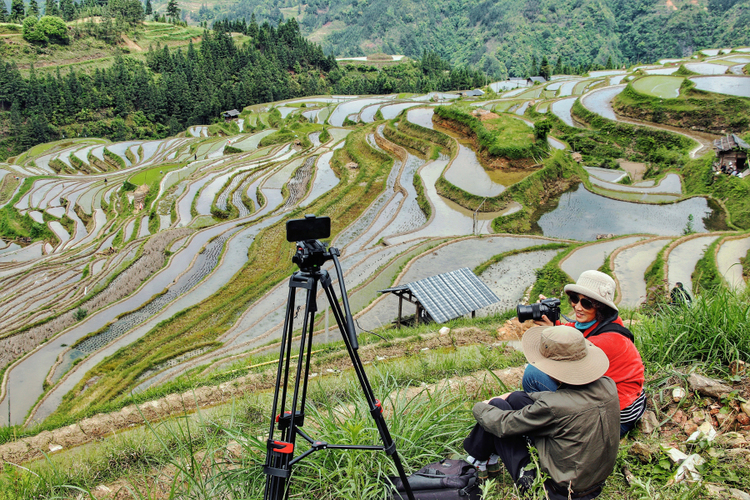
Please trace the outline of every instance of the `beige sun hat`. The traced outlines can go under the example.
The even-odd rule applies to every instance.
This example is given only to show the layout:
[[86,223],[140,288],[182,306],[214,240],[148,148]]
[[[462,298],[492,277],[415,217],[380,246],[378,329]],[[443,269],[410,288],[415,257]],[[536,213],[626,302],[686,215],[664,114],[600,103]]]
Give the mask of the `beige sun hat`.
[[589,341],[584,338],[582,333],[573,327],[565,326],[543,327],[531,327],[522,337],[522,346],[524,354],[529,363],[551,377],[567,384],[574,385],[584,385],[592,382],[602,377],[609,367],[609,360],[604,352]]
[[619,312],[618,308],[614,302],[616,284],[613,278],[606,274],[595,270],[589,270],[582,273],[575,284],[569,284],[564,287],[564,292],[571,292],[578,293],[595,300],[613,309],[614,311]]

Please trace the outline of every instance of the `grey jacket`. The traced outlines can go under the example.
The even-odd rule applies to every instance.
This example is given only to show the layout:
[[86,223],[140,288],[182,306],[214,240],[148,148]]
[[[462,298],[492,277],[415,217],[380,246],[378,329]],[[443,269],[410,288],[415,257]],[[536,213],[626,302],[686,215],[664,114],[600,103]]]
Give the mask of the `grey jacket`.
[[571,487],[574,492],[582,492],[605,480],[613,470],[619,446],[620,408],[615,382],[606,376],[585,386],[562,385],[556,392],[538,392],[529,394],[535,403],[516,411],[505,411],[481,402],[474,404],[473,414],[479,424],[487,431],[499,437],[525,435],[533,438],[539,454],[541,468],[563,489]]

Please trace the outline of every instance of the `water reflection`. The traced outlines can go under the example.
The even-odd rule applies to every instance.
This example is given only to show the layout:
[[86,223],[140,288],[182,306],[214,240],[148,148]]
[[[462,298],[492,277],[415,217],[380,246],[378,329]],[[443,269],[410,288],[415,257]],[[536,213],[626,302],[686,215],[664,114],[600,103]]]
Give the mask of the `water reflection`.
[[750,77],[734,76],[713,76],[709,77],[695,77],[690,79],[695,83],[697,89],[718,93],[744,97],[750,97]]
[[671,204],[660,205],[638,204],[610,199],[590,192],[580,184],[562,195],[557,206],[549,205],[539,211],[543,213],[537,223],[545,236],[576,239],[586,241],[595,240],[598,234],[613,234],[618,235],[640,233],[663,235],[680,235],[688,222],[688,215],[693,215],[693,231],[698,232],[706,232],[714,214],[706,199],[697,197]]

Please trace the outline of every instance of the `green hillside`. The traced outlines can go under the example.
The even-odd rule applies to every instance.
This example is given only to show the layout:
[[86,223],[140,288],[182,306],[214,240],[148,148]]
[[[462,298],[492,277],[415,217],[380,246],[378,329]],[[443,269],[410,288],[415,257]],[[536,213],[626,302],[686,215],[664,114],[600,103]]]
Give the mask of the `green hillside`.
[[750,1],[724,0],[672,1],[668,4],[663,0],[475,0],[434,1],[430,0],[309,0],[306,4],[295,0],[240,0],[231,4],[217,0],[209,0],[191,12],[189,5],[184,6],[186,17],[195,22],[240,18],[277,21],[280,16],[297,18],[303,34],[323,45],[324,50],[338,56],[359,56],[380,52],[418,57],[426,50],[433,50],[453,63],[475,65],[497,77],[526,75],[534,56],[538,62],[544,56],[572,67],[593,64],[605,65],[610,57],[615,64],[649,62],[666,57],[682,57],[704,47],[750,45]]

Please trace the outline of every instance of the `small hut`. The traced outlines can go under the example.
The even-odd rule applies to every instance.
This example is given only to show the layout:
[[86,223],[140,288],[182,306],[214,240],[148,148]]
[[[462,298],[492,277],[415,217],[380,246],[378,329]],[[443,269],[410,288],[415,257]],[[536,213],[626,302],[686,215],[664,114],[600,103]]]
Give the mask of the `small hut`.
[[728,174],[738,173],[747,168],[747,154],[750,147],[747,143],[735,134],[729,134],[714,141],[714,148],[716,152],[717,162],[714,168]]
[[434,321],[438,323],[443,323],[458,317],[470,314],[474,317],[477,310],[495,303],[500,300],[469,268],[462,268],[457,270],[379,291],[381,293],[391,293],[399,297],[397,325],[400,329],[402,321],[404,299],[416,306],[415,323]]
[[231,109],[233,110],[226,111],[221,114],[222,118],[224,118],[225,121],[229,121],[233,119],[237,119],[241,113],[237,110],[235,109]]

